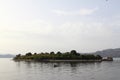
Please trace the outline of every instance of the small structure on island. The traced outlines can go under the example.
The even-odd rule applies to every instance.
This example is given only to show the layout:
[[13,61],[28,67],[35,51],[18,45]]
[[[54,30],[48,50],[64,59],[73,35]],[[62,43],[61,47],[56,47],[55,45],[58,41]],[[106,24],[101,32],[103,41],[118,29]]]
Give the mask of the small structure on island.
[[104,57],[103,56],[102,61],[113,61],[113,58],[111,57]]

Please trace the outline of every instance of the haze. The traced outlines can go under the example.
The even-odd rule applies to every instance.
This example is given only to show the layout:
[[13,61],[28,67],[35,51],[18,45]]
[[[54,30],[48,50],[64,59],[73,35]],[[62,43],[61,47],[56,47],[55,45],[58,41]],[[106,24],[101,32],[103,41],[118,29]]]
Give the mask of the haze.
[[33,52],[40,52],[61,51],[69,51],[74,49],[80,52],[92,52],[98,50],[110,48],[116,48],[120,47],[120,4],[120,0],[107,0],[109,1],[103,0],[0,0],[0,52],[1,54],[6,53],[16,54],[20,53]]

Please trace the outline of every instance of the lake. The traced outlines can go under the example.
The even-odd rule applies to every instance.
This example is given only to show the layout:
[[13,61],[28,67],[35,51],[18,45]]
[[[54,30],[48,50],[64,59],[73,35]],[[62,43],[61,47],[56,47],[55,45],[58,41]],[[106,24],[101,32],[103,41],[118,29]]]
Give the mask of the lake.
[[[114,61],[110,62],[104,61],[106,62],[100,62],[82,63],[54,63],[36,62],[24,62],[26,61],[16,62],[14,61],[10,58],[0,58],[0,80],[120,80],[120,60],[119,58],[115,58]],[[56,65],[58,66],[53,66]]]

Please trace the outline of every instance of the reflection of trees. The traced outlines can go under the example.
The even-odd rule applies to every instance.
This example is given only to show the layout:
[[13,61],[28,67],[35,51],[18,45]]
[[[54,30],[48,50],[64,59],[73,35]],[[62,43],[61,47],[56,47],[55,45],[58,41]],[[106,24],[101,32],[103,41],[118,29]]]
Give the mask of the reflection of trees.
[[101,63],[97,62],[87,62],[81,63],[75,62],[77,63],[68,63],[70,64],[70,68],[72,73],[75,73],[79,71],[84,69],[85,70],[91,69],[91,70],[97,67],[97,68],[101,66]]
[[79,63],[75,62],[70,62],[72,63],[69,63],[71,67],[77,67]]
[[75,62],[71,62],[73,63],[69,63],[71,68],[71,72],[74,73],[76,73],[79,66],[79,63]]
[[25,61],[25,63],[27,67],[27,68],[31,68],[32,66],[32,62],[28,61]]
[[18,68],[19,67],[21,66],[21,62],[19,61],[15,61]]

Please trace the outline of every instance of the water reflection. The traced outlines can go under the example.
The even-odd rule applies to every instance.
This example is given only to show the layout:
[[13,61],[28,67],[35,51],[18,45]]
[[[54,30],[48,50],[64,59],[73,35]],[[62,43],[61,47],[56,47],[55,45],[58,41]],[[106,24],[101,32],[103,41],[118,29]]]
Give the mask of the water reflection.
[[81,80],[79,79],[84,80],[119,80],[120,78],[119,76],[120,72],[120,67],[119,69],[120,64],[120,60],[116,60],[112,62],[105,62],[97,63],[99,62],[86,63],[70,62],[61,62],[57,63],[43,62],[30,62],[22,61],[18,62],[12,61],[8,59],[0,59],[0,66],[1,64],[0,71],[0,79],[3,80]]
[[[84,61],[84,63],[76,62],[39,62],[25,61],[14,61],[16,62],[18,66],[22,66],[19,64],[24,64],[29,67],[32,67],[34,64],[34,66],[41,65],[41,67],[46,65],[50,67],[55,67],[53,68],[58,67],[66,66],[70,67],[74,67],[87,66],[92,66],[92,67],[96,65],[99,66],[100,66],[101,62],[89,62],[85,63]],[[57,66],[54,66],[55,65]]]
[[59,73],[62,68],[66,69],[66,71],[70,71],[71,73],[75,73],[79,71],[83,72],[82,71],[84,68],[86,72],[87,71],[88,71],[97,67],[98,68],[100,68],[101,64],[102,63],[96,62],[85,63],[73,62],[37,62],[23,61],[18,61],[20,62],[16,62],[16,65],[19,67],[25,67],[27,69],[32,69],[30,68],[34,69],[33,68],[38,70],[43,71],[47,69],[52,70],[53,70],[57,69]]

